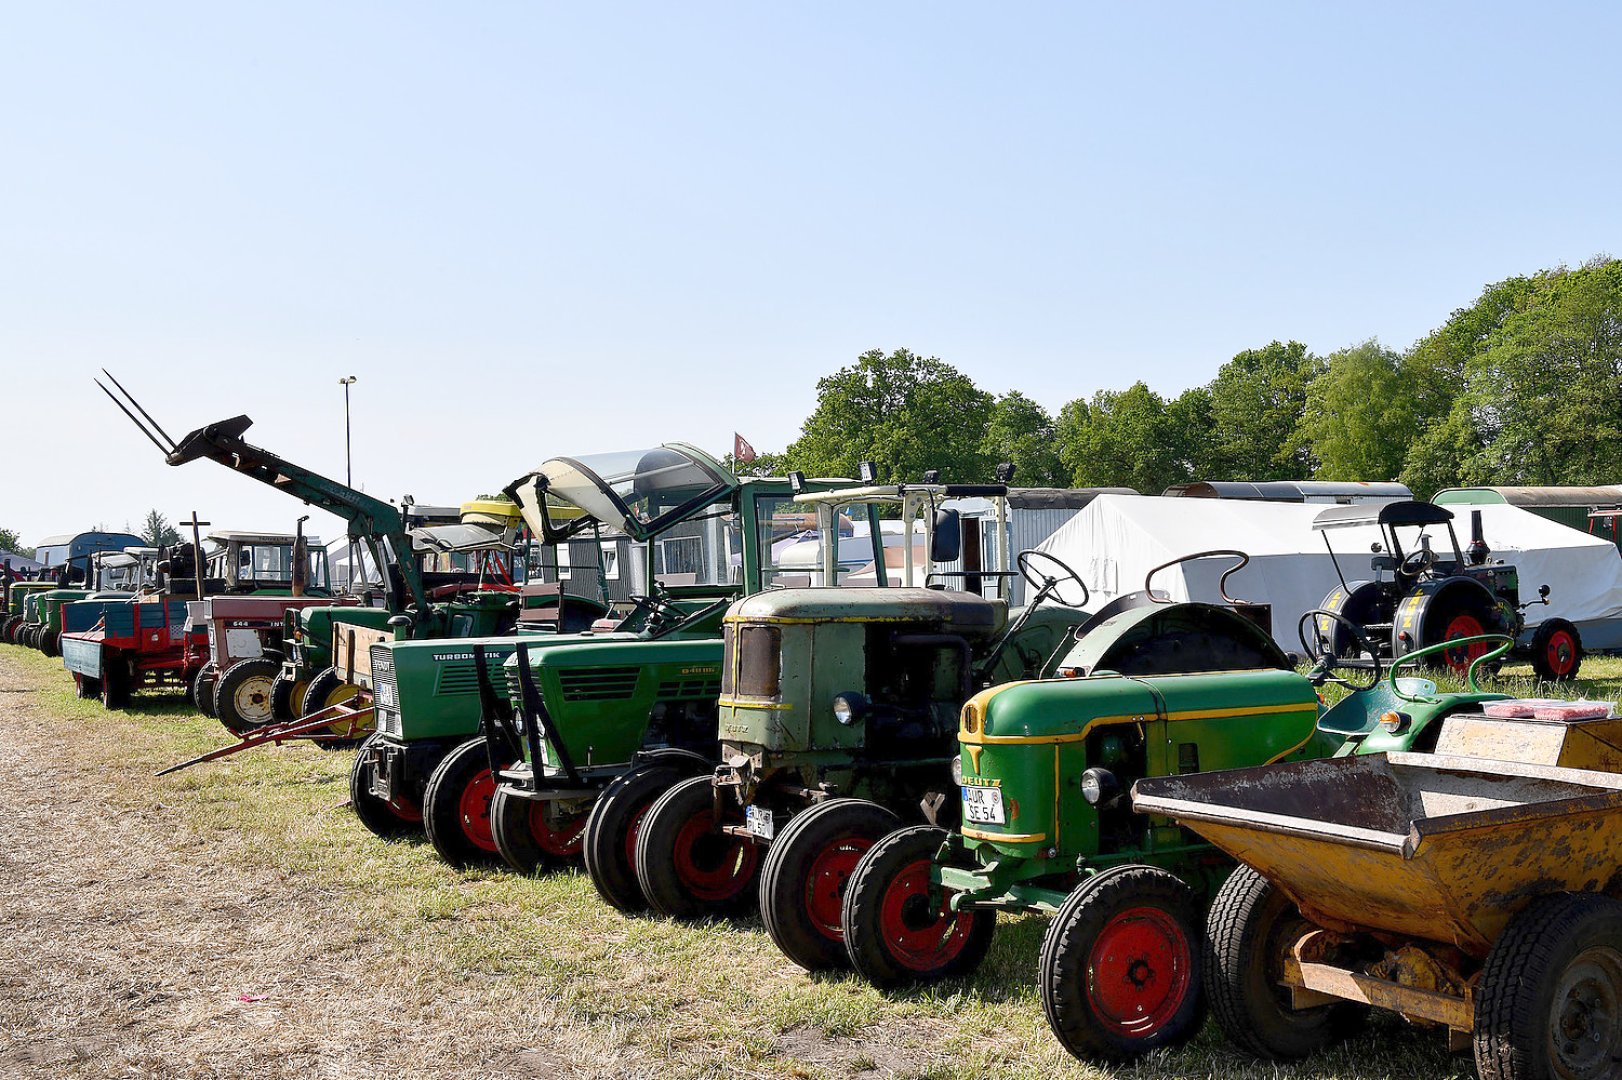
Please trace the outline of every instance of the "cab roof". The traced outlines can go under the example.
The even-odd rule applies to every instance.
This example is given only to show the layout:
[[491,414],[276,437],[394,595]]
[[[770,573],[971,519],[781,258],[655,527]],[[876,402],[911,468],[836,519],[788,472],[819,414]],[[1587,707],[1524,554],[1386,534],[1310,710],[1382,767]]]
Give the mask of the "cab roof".
[[1373,525],[1390,526],[1424,526],[1451,522],[1454,517],[1453,512],[1432,503],[1418,500],[1401,500],[1393,502],[1340,505],[1327,508],[1316,516],[1313,522],[1313,530]]

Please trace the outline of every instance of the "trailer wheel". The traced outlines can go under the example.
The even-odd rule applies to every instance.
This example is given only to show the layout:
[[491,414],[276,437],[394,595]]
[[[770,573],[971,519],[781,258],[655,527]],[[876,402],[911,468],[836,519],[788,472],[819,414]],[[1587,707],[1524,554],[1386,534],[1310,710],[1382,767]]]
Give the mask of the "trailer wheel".
[[99,697],[101,690],[101,682],[80,673],[75,672],[74,677],[76,698],[85,699],[93,699]]
[[652,804],[640,823],[636,843],[637,878],[652,909],[672,918],[694,918],[709,914],[741,914],[757,900],[756,880],[760,862],[759,847],[751,840],[721,833],[715,813],[712,777],[699,775],[678,783]]
[[565,813],[558,802],[520,798],[502,787],[497,787],[491,804],[490,819],[494,840],[503,860],[512,868],[526,874],[565,867],[580,856],[587,813]]
[[60,656],[59,639],[59,631],[48,628],[42,628],[38,644],[39,650],[47,657],[56,657]]
[[272,682],[271,693],[271,706],[273,718],[278,721],[285,722],[297,719],[304,697],[309,685],[309,680],[298,677],[290,677],[285,674],[285,669],[280,669]]
[[120,658],[102,656],[102,677],[100,683],[100,697],[105,708],[111,710],[120,710],[128,705],[131,689],[131,676],[128,668]]
[[995,912],[987,910],[947,911],[942,896],[931,897],[930,870],[934,857],[949,834],[943,829],[925,824],[899,829],[875,843],[858,862],[846,887],[841,910],[845,950],[854,969],[875,986],[887,988],[966,975],[978,967],[988,950],[995,931]]
[[691,773],[663,764],[638,767],[613,781],[597,799],[585,825],[583,837],[583,853],[586,870],[598,892],[613,907],[626,912],[645,910],[648,905],[637,877],[635,855],[639,826],[650,807],[667,791]]
[[489,767],[485,739],[481,736],[468,740],[455,748],[440,761],[427,780],[422,807],[424,823],[429,840],[444,861],[457,868],[498,861],[499,855],[491,830],[491,802],[496,792],[496,781]]
[[301,701],[300,716],[309,716],[323,709],[352,700],[359,694],[359,688],[345,681],[334,667],[326,667],[311,678]]
[[371,788],[376,769],[370,751],[372,742],[377,738],[375,734],[362,743],[352,767],[350,781],[350,796],[352,809],[365,827],[379,837],[390,839],[412,834],[422,829],[422,815],[416,808],[383,800],[372,793]]
[[214,714],[227,729],[238,735],[248,733],[273,721],[271,702],[271,686],[279,667],[275,661],[260,657],[239,660],[221,672],[214,689]]
[[218,674],[218,666],[212,661],[208,661],[199,668],[192,681],[190,689],[190,698],[195,709],[205,716],[214,717],[214,689]]
[[769,847],[761,872],[760,907],[765,929],[786,956],[810,972],[847,967],[850,963],[844,942],[842,907],[848,884],[860,860],[877,841],[902,826],[901,819],[889,809],[868,800],[839,797],[814,806],[791,819]]
[[1553,618],[1540,623],[1533,635],[1531,646],[1531,664],[1539,679],[1552,682],[1575,678],[1583,658],[1581,638],[1576,626],[1565,619]]
[[1306,1057],[1327,1045],[1354,1032],[1367,1016],[1368,1008],[1347,1003],[1295,1010],[1291,1004],[1290,991],[1281,985],[1283,953],[1306,924],[1291,901],[1251,867],[1240,866],[1214,897],[1207,919],[1204,984],[1212,1011],[1228,1040],[1258,1056],[1278,1060],[1294,1060]]
[[1476,992],[1473,1048],[1477,1069],[1483,1080],[1530,1080],[1551,1077],[1573,1080],[1607,1080],[1618,1075],[1618,1062],[1622,1062],[1622,902],[1595,893],[1553,895],[1536,901],[1514,917],[1487,957]]

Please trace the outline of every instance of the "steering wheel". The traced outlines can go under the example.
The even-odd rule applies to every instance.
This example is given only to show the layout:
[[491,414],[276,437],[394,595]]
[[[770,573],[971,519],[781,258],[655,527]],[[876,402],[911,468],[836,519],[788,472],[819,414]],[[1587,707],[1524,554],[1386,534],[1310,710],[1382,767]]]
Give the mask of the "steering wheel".
[[1400,563],[1399,569],[1404,575],[1416,577],[1429,570],[1435,561],[1435,553],[1428,548],[1420,547],[1408,553]]
[[[1023,580],[1038,592],[1028,606],[1034,606],[1046,596],[1051,595],[1068,607],[1084,608],[1090,599],[1090,590],[1075,571],[1060,559],[1047,553],[1034,550],[1026,550],[1019,554],[1016,561]],[[1072,602],[1064,596],[1059,587],[1069,581],[1081,589],[1081,602]],[[1058,569],[1059,577],[1045,575],[1033,565],[1038,560],[1044,560]]]
[[646,617],[646,625],[650,628],[655,628],[668,619],[678,614],[667,595],[663,595],[656,583],[654,593],[650,595],[632,595],[627,598],[634,606],[636,612],[643,612]]
[[[1298,638],[1305,653],[1314,660],[1314,668],[1309,677],[1334,682],[1354,691],[1371,690],[1382,681],[1383,670],[1380,658],[1361,627],[1340,613],[1321,608],[1306,611],[1298,622]],[[1350,631],[1358,644],[1373,660],[1372,677],[1367,683],[1353,682],[1334,673],[1344,665],[1339,664],[1340,658],[1320,629],[1317,621],[1319,617],[1328,618]],[[1315,643],[1308,643],[1306,631],[1308,619],[1313,623]]]

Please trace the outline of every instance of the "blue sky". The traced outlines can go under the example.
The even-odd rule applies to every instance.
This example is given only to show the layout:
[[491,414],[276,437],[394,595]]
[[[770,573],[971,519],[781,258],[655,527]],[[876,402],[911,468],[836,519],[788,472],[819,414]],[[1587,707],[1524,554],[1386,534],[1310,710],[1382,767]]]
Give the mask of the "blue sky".
[[725,451],[736,427],[761,450],[783,447],[813,406],[815,381],[869,348],[904,346],[949,360],[994,392],[1018,387],[1049,406],[1139,379],[1168,394],[1207,380],[1232,353],[1282,337],[1325,352],[1374,336],[1402,348],[1501,277],[1622,250],[1614,51],[1622,19],[1614,5],[994,5],[92,4],[11,4],[0,9],[0,392],[6,404],[0,521],[25,537],[138,519],[148,506],[247,527],[289,526],[299,507],[205,462],[172,471],[88,381],[105,364],[140,396],[172,432],[245,411],[258,421],[249,439],[341,476],[341,375],[355,374],[356,475],[373,493],[446,503],[501,486],[547,456],[685,439]]

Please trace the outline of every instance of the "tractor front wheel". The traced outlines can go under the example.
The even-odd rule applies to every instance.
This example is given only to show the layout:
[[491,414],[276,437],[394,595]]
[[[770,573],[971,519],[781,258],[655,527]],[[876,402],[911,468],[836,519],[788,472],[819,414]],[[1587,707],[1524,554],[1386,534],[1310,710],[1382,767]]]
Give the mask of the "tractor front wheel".
[[60,655],[59,640],[60,632],[47,627],[41,629],[38,645],[40,651],[47,657],[56,657]]
[[354,699],[359,693],[358,687],[346,682],[335,668],[327,667],[311,678],[300,704],[300,716],[307,717],[317,712]]
[[352,809],[365,827],[380,838],[391,839],[422,831],[422,814],[417,808],[398,800],[391,802],[380,798],[372,792],[372,781],[376,774],[375,760],[370,752],[373,741],[377,738],[375,734],[362,743],[352,767],[350,781],[350,796]]
[[214,714],[226,728],[235,734],[243,735],[272,722],[271,687],[280,665],[269,659],[261,657],[240,660],[224,670],[220,675],[214,690]]
[[977,968],[988,952],[995,929],[995,913],[988,910],[950,911],[944,894],[930,883],[930,873],[934,858],[948,834],[944,829],[924,824],[901,829],[874,843],[856,865],[845,890],[841,911],[845,950],[854,969],[875,986],[885,989],[967,975]]
[[218,675],[218,665],[212,661],[208,661],[199,668],[192,681],[189,694],[194,708],[205,716],[214,717],[214,690]]
[[585,811],[573,812],[556,800],[525,799],[498,785],[491,805],[490,820],[494,840],[503,860],[512,868],[526,874],[562,868],[577,861],[580,857],[587,815]]
[[901,818],[883,806],[863,799],[839,798],[820,803],[794,817],[770,845],[761,873],[760,904],[765,929],[786,956],[809,971],[836,969],[850,965],[844,941],[842,910],[847,885],[861,859],[878,840],[901,827]]
[[1567,620],[1553,617],[1541,623],[1534,633],[1531,644],[1531,664],[1539,679],[1550,682],[1568,680],[1576,677],[1583,658],[1582,641],[1576,626]]
[[491,803],[496,791],[496,781],[489,767],[485,740],[482,736],[470,739],[453,749],[432,772],[426,785],[422,807],[424,824],[429,839],[443,860],[457,868],[497,862],[499,855],[491,828]]
[[1196,1034],[1205,1016],[1201,980],[1200,902],[1191,887],[1167,871],[1149,866],[1122,866],[1084,882],[1062,905],[1043,938],[1038,985],[1049,1025],[1064,1047],[1079,1058],[1128,1061],[1156,1048],[1178,1045]]
[[672,918],[695,918],[712,914],[734,915],[746,912],[757,899],[756,880],[760,864],[759,847],[751,840],[723,832],[716,817],[714,788],[711,776],[696,776],[678,783],[652,804],[640,823],[636,843],[636,865],[639,883],[652,909]]
[[614,780],[597,799],[587,820],[583,836],[583,853],[586,870],[598,892],[610,904],[621,911],[634,912],[646,909],[648,905],[637,877],[635,855],[640,824],[653,803],[689,773],[667,765],[650,765],[638,768]]
[[301,677],[290,677],[285,673],[285,669],[280,669],[272,682],[271,691],[271,708],[274,719],[281,722],[293,721],[300,716],[298,710],[301,706],[310,681]]

